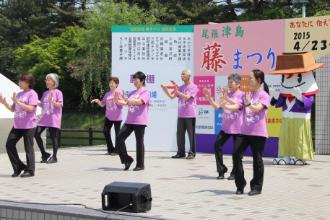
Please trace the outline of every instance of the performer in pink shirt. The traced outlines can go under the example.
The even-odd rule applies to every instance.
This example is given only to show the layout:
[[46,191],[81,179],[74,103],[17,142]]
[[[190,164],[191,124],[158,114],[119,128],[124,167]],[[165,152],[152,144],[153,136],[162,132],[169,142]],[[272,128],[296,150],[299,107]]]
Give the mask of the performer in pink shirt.
[[175,88],[175,93],[170,93],[167,88],[163,84],[161,86],[167,96],[172,99],[178,98],[178,109],[177,132],[177,142],[178,150],[176,155],[172,156],[172,158],[185,158],[186,155],[185,150],[185,134],[187,130],[189,138],[190,145],[190,149],[186,158],[187,159],[194,159],[196,154],[195,126],[196,122],[196,97],[198,92],[198,88],[195,84],[190,81],[191,75],[190,70],[182,70],[181,78],[184,83],[183,85],[179,86],[173,81],[172,82]]
[[[36,109],[38,102],[38,96],[36,92],[32,89],[35,81],[34,77],[30,74],[24,73],[19,76],[18,80],[19,86],[22,90],[18,93],[13,93],[12,100],[14,104],[11,105],[6,101],[6,97],[0,96],[0,102],[9,110],[15,113],[14,116],[14,125],[12,129],[9,134],[6,144],[6,149],[14,171],[11,177],[16,177],[21,174],[21,178],[22,177],[31,177],[35,175],[35,154],[33,146],[33,138],[35,133],[36,123]],[[17,151],[16,144],[23,137],[24,141],[24,145],[26,153],[27,164],[25,165],[20,159]],[[23,174],[20,173],[24,170]]]
[[263,156],[264,148],[268,135],[266,123],[267,110],[270,104],[270,99],[268,86],[265,81],[264,73],[260,70],[256,69],[250,73],[250,87],[253,92],[247,92],[243,98],[244,103],[243,116],[243,123],[241,129],[241,134],[238,138],[238,147],[234,154],[234,165],[236,168],[235,177],[235,181],[237,189],[236,194],[243,194],[246,181],[244,177],[244,173],[242,161],[242,156],[245,150],[250,146],[253,154],[253,178],[250,183],[251,190],[248,195],[253,196],[261,193],[263,184],[264,171]]
[[118,99],[123,101],[124,97],[124,92],[118,88],[119,83],[119,79],[116,77],[110,77],[109,82],[109,86],[110,90],[105,94],[102,100],[97,99],[93,99],[90,103],[96,103],[101,107],[106,107],[105,118],[103,132],[106,140],[107,148],[107,154],[112,155],[117,155],[118,150],[115,147],[111,139],[111,128],[114,126],[116,136],[118,135],[120,130],[122,119],[122,110],[123,106],[124,105],[119,102],[115,102],[114,97],[116,92],[118,95]]
[[[241,79],[241,76],[237,74],[232,74],[228,76],[228,88],[222,88],[222,96],[220,102],[216,103],[211,96],[210,90],[206,88],[203,89],[204,94],[207,98],[211,105],[215,108],[219,108],[223,109],[222,118],[222,128],[220,132],[217,136],[214,146],[215,154],[217,169],[219,175],[216,179],[224,179],[224,174],[228,171],[227,167],[223,164],[223,157],[222,148],[225,143],[232,137],[234,142],[233,152],[235,152],[237,145],[237,138],[240,133],[241,128],[242,124],[243,104],[242,98],[244,94],[239,88]],[[235,180],[235,167],[234,165],[230,175],[228,178],[230,180]]]
[[[60,137],[60,132],[62,116],[63,100],[63,96],[62,92],[58,89],[59,83],[59,79],[58,75],[54,73],[51,73],[46,75],[45,81],[47,89],[43,94],[41,100],[40,105],[42,109],[41,117],[38,123],[38,126],[36,130],[35,137],[38,146],[42,155],[41,158],[41,163],[57,163],[57,152],[59,147]],[[44,144],[41,137],[42,132],[46,129],[48,129],[52,143],[53,149],[53,154],[51,158],[49,153],[46,152]]]
[[144,73],[139,71],[133,75],[133,82],[136,89],[129,93],[128,98],[124,100],[119,100],[119,94],[115,92],[115,98],[114,98],[116,102],[124,104],[128,106],[128,111],[127,118],[125,123],[118,134],[117,139],[116,147],[118,151],[121,161],[125,166],[124,170],[128,170],[133,162],[133,158],[128,155],[127,152],[125,141],[130,135],[134,131],[136,139],[136,156],[137,160],[136,167],[132,170],[137,171],[144,170],[144,138],[145,128],[148,123],[148,114],[150,98],[150,93],[145,87],[146,76]]

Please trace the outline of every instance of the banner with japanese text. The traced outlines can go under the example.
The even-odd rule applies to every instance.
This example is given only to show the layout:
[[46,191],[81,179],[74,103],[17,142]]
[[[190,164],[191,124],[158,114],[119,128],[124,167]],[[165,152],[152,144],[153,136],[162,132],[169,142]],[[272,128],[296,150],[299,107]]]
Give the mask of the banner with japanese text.
[[[220,89],[227,85],[227,76],[231,73],[240,73],[245,79],[252,69],[262,69],[266,75],[266,81],[272,89],[279,91],[281,87],[281,76],[274,76],[269,73],[276,68],[276,56],[285,52],[295,52],[312,51],[317,59],[322,59],[326,66],[329,59],[323,59],[330,56],[330,16],[316,17],[291,19],[225,23],[189,26],[181,25],[154,25],[112,26],[112,75],[118,75],[121,81],[119,86],[127,92],[133,90],[132,75],[139,70],[147,73],[147,88],[150,92],[151,100],[149,115],[149,122],[145,136],[147,150],[156,150],[173,151],[177,150],[176,141],[177,100],[171,100],[165,96],[160,87],[161,83],[170,87],[172,79],[181,85],[180,73],[184,69],[190,69],[194,77],[193,81],[200,89],[197,95],[197,118],[196,122],[197,144],[197,150],[204,152],[213,152],[215,136],[222,128],[222,110],[212,108],[202,93],[203,88],[209,88],[214,99],[219,100]],[[281,110],[272,107],[268,108],[267,123],[268,132],[270,137],[267,141],[265,155],[276,156],[278,140],[281,122]],[[133,136],[128,141],[129,148],[133,149],[136,143]],[[225,153],[231,153],[228,147],[231,143],[223,149]]]
[[285,20],[285,52],[295,52],[312,51],[316,59],[326,56],[330,54],[330,16],[323,16],[319,17],[310,17],[298,19],[289,19]]
[[203,76],[208,75],[227,75],[233,72],[243,74],[247,74],[253,69],[258,68],[268,72],[275,68],[276,60],[276,55],[284,51],[284,28],[285,20],[269,20],[267,21],[261,21],[217,24],[203,25],[196,25],[194,33],[195,63],[195,75],[199,75]]
[[[196,77],[202,78],[207,77],[214,77],[214,82],[221,82],[211,87],[212,96],[217,100],[219,98],[216,91],[227,85],[227,76],[231,73],[238,73],[242,75],[248,75],[252,69],[261,69],[267,74],[275,68],[276,62],[276,55],[280,54],[284,51],[285,43],[284,34],[285,36],[285,20],[271,20],[267,21],[244,22],[202,25],[195,26],[194,39],[195,62],[194,67]],[[269,112],[269,117],[268,129],[271,136],[278,136],[281,114],[280,110],[271,108]],[[277,76],[272,76],[266,80],[272,87],[279,82],[280,78]],[[209,115],[211,121],[214,117],[214,109]],[[197,120],[197,127],[202,125],[199,122],[203,123],[205,120]],[[206,102],[200,103],[200,105],[210,105]],[[218,128],[213,130],[214,133],[220,129]],[[196,131],[200,133],[206,133],[202,131]]]
[[[112,26],[112,75],[120,77],[120,88],[125,90],[126,94],[135,89],[132,82],[132,76],[135,72],[140,71],[144,72],[147,76],[146,83],[146,87],[150,92],[151,99],[149,111],[149,122],[145,132],[145,142],[146,150],[172,151],[176,151],[177,99],[171,100],[165,95],[160,86],[162,84],[170,86],[171,84],[170,80],[174,80],[181,85],[181,73],[183,69],[190,69],[193,73],[193,26],[189,26],[183,25],[179,26],[171,25],[137,25],[133,26]],[[135,149],[135,138],[133,134],[127,141],[128,149]],[[128,109],[124,109],[125,115]]]
[[[330,16],[276,20],[225,23],[201,25],[194,26],[194,61],[195,81],[200,88],[206,87],[204,81],[216,83],[209,86],[212,96],[215,100],[219,100],[219,89],[227,85],[227,76],[232,73],[238,73],[243,76],[249,74],[252,69],[260,69],[264,71],[266,75],[266,81],[272,89],[279,91],[281,87],[281,76],[270,75],[270,72],[275,69],[276,61],[276,56],[285,52],[297,52],[312,51],[317,59],[330,55]],[[212,111],[203,111],[201,119],[197,118],[197,141],[199,150],[206,152],[213,150],[208,141],[221,130],[221,110],[214,110]],[[267,120],[267,127],[270,138],[269,144],[274,149],[268,152],[268,156],[277,156],[277,139],[279,135],[282,111],[271,106],[268,111]],[[200,91],[199,109],[208,109],[212,107],[202,98],[203,94]],[[212,120],[215,120],[211,129]]]

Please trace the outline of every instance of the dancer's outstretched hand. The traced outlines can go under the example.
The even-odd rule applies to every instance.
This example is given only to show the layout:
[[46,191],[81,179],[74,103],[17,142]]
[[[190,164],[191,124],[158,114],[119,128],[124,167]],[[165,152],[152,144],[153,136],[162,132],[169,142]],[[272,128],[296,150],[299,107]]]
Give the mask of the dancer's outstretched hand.
[[227,99],[228,95],[228,89],[229,88],[226,87],[222,88],[222,95],[223,99]]
[[167,87],[166,86],[161,84],[161,88],[165,91],[167,91]]
[[179,85],[173,80],[169,81],[176,87],[177,90],[179,87]]
[[48,97],[48,101],[50,104],[53,100],[53,93],[51,92],[50,91]]
[[1,104],[5,104],[6,103],[6,99],[1,93],[0,96],[0,102]]
[[12,101],[15,103],[17,103],[17,97],[16,92],[13,92]]
[[102,102],[98,99],[94,99],[90,101],[92,102],[90,103],[97,103],[98,104]]
[[247,92],[244,99],[244,104],[246,105],[250,105],[251,103],[252,96],[251,92]]

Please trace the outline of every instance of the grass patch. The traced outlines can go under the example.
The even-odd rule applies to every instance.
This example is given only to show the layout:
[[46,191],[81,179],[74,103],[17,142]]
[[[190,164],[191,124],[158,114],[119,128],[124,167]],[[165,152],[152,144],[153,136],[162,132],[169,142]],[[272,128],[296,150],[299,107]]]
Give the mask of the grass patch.
[[87,113],[64,113],[62,119],[62,128],[78,128],[82,129],[95,128],[103,128],[104,120],[104,114],[100,113],[91,114]]

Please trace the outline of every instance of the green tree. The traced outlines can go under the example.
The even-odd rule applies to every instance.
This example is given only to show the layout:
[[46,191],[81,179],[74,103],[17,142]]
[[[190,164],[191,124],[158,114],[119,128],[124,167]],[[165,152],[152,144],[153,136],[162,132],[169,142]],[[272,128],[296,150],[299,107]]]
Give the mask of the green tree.
[[[209,22],[218,22],[220,23],[236,21],[241,21],[275,19],[281,19],[301,16],[301,4],[293,4],[293,0],[274,0],[270,1],[266,0],[192,0],[188,1],[184,0],[170,0],[166,1],[150,0],[125,0],[131,5],[137,5],[148,11],[157,18],[158,22],[165,24],[205,24]],[[328,14],[330,10],[330,2],[327,0],[309,0],[307,7],[307,16],[322,15]]]
[[[271,1],[261,0],[243,0],[239,3],[231,5],[235,7],[235,9],[241,13],[237,18],[244,21],[255,20],[280,19],[291,18],[297,17],[301,17],[301,4],[296,3],[292,0],[275,0]],[[321,10],[330,11],[330,2],[327,0],[309,0],[309,2],[307,5],[307,16],[313,16],[317,15],[318,11],[323,11]]]
[[[209,0],[170,0],[166,1],[150,0],[94,0],[48,1],[43,5],[36,5],[37,0],[28,1],[16,0],[0,1],[0,72],[4,68],[7,72],[30,71],[34,73],[39,80],[43,80],[44,74],[48,72],[56,72],[60,74],[65,89],[71,97],[77,95],[71,103],[78,103],[82,97],[85,103],[93,96],[103,94],[107,87],[107,80],[110,74],[111,64],[111,26],[116,25],[161,23],[166,24],[196,24],[212,22],[223,22],[298,17],[300,17],[300,5],[287,0],[275,0],[271,1],[257,0],[243,0],[239,1],[225,0],[221,1]],[[307,16],[329,14],[329,2],[325,0],[311,0],[307,7]],[[13,68],[13,51],[19,46],[30,41],[32,42],[16,50],[16,63],[17,68]],[[80,24],[83,28],[64,28],[70,24]],[[24,9],[20,11],[19,1],[23,3]],[[57,35],[65,30],[61,36]],[[77,85],[76,88],[70,85]],[[56,36],[51,38],[46,36]],[[35,25],[30,26],[31,22]]]
[[[15,64],[17,72],[23,72],[27,71],[33,73],[38,82],[43,82],[46,75],[51,72],[57,73],[60,77],[60,88],[64,94],[69,94],[64,99],[66,108],[69,109],[75,108],[80,105],[81,99],[80,90],[81,86],[81,82],[71,77],[70,69],[67,68],[69,61],[73,60],[81,43],[79,41],[79,36],[84,29],[77,27],[68,27],[61,35],[57,37],[42,39],[36,36],[34,38],[30,44],[26,44],[15,51]],[[36,88],[40,95],[45,88],[44,83],[37,83]]]
[[41,38],[46,38],[52,36],[57,36],[63,32],[67,26],[77,25],[81,24],[83,12],[86,8],[86,4],[91,4],[89,0],[10,0],[2,0],[0,3],[0,72],[13,79],[17,74],[13,65],[14,55],[14,50],[18,47],[33,40],[33,36],[37,36]]
[[69,67],[72,71],[72,76],[82,82],[82,97],[87,102],[92,96],[104,93],[108,86],[107,80],[110,75],[111,61],[111,29],[112,25],[146,24],[156,23],[156,19],[147,12],[144,11],[135,5],[131,6],[124,2],[117,3],[110,1],[102,1],[94,6],[92,10],[85,15],[85,20],[84,25],[85,29],[80,36],[80,44],[74,59],[70,62]]
[[127,0],[125,1],[131,5],[137,5],[143,8],[148,11],[157,18],[158,22],[164,24],[203,24],[207,23],[211,21],[216,22],[222,20],[221,22],[228,21],[237,15],[226,5],[220,4],[213,0],[193,0],[189,1],[183,0],[170,0],[166,1],[150,0]]

